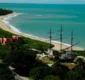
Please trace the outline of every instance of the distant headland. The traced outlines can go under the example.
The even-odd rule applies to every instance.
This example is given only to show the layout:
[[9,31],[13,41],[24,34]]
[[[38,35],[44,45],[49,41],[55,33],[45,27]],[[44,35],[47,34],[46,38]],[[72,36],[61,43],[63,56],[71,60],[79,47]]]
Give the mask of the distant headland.
[[5,9],[0,8],[0,16],[5,15],[12,13],[13,13],[13,11]]

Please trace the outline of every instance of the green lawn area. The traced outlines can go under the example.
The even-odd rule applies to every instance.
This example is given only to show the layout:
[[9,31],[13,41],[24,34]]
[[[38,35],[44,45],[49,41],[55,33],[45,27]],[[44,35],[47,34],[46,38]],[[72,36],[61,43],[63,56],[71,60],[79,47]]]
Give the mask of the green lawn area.
[[[37,40],[32,39],[25,37],[23,37],[23,38],[27,44],[28,44],[30,48],[39,49],[42,47],[44,50],[47,50],[50,46],[50,44],[48,43]],[[9,38],[10,38],[14,35],[16,34],[13,34],[0,28],[0,38],[4,37]],[[54,46],[52,45],[51,45],[52,48]]]
[[85,56],[85,51],[76,51],[78,56]]
[[56,62],[52,60],[51,60],[47,57],[42,57],[44,58],[40,59],[43,63],[50,64],[54,64]]

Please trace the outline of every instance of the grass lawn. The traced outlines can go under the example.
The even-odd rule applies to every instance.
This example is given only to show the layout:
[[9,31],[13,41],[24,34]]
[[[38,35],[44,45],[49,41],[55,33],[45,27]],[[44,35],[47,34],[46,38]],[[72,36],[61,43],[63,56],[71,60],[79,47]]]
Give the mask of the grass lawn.
[[44,58],[40,59],[43,63],[50,64],[54,64],[56,62],[52,60],[51,60],[47,57],[42,57]]

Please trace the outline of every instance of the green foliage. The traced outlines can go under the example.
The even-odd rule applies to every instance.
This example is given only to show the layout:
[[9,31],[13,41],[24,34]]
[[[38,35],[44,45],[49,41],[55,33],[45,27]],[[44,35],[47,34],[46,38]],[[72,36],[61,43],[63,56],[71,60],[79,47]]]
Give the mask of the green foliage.
[[2,15],[6,15],[12,13],[13,13],[13,11],[5,9],[2,9],[1,7],[0,12],[0,17]]
[[43,66],[48,67],[48,65],[44,63],[40,60],[36,59],[36,61],[33,67],[45,67]]
[[85,51],[74,51],[78,53],[76,54],[79,56],[85,56]]
[[10,57],[6,60],[5,59],[5,63],[9,64],[7,65],[11,65],[17,70],[15,71],[19,71],[21,73],[26,74],[27,72],[27,76],[29,74],[29,70],[33,67],[36,61],[36,56],[37,52],[35,51],[29,50],[29,48],[28,48],[23,45],[20,45],[23,47],[16,49],[12,50],[11,53]]
[[15,80],[13,76],[11,71],[9,69],[5,64],[0,64],[0,80]]
[[48,64],[54,64],[56,62],[54,61],[48,57],[46,56],[44,57],[41,59],[40,59],[43,63]]
[[2,46],[0,46],[0,59],[5,60],[10,56],[10,51],[8,47],[4,45]]
[[70,71],[69,71],[67,75],[65,80],[85,80],[85,75],[84,77],[85,73],[85,70],[80,70],[80,72],[77,68],[77,70],[75,69]]
[[[28,44],[28,47],[39,50],[42,52],[47,50],[50,46],[50,45],[49,43],[44,42],[37,40],[32,39],[24,37],[23,37],[25,42]],[[0,37],[12,38],[11,37],[13,36],[11,35],[15,35],[7,31],[0,29]],[[53,47],[53,46],[52,44],[51,47]]]
[[65,79],[66,80],[85,80],[85,63],[82,62],[82,58],[81,60],[80,58],[78,63],[73,69],[69,71]]
[[38,80],[41,79],[42,80],[45,76],[49,74],[49,72],[50,68],[47,66],[43,66],[39,67],[36,67],[32,69],[31,68],[30,74],[30,78],[31,76],[34,80]]
[[74,71],[73,71],[72,71],[68,72],[68,73],[65,80],[80,80],[78,79],[79,73]]
[[57,62],[52,66],[51,73],[52,75],[57,76],[55,75],[60,76],[58,77],[62,80],[64,80],[64,79],[66,75],[69,70],[68,68],[62,65],[58,62]]
[[[40,41],[28,38],[23,37],[25,38],[24,39],[28,44],[30,48],[33,48],[41,51],[45,51],[49,48],[50,48],[50,44],[45,42]],[[51,45],[52,48],[54,46],[52,45]]]
[[6,37],[7,38],[12,37],[13,34],[0,28],[0,37],[3,38],[1,37]]
[[43,79],[46,80],[60,80],[58,76],[48,75]]
[[8,62],[10,61],[12,65],[13,64],[14,67],[20,69],[30,69],[33,65],[35,61],[36,57],[36,52],[31,50],[28,50],[24,49],[26,50],[19,49],[21,50],[16,50],[11,53],[12,55],[9,57]]

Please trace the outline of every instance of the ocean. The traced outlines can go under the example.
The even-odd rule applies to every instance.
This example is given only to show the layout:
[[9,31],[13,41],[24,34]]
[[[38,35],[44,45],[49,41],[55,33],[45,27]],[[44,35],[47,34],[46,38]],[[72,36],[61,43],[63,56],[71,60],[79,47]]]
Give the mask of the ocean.
[[15,12],[19,13],[23,13],[20,15],[16,16],[9,19],[7,19],[7,20],[9,24],[10,26],[11,24],[12,29],[17,30],[15,31],[22,32],[28,34],[29,34],[40,37],[48,39],[49,37],[49,35],[50,27],[53,33],[52,34],[52,39],[56,41],[59,41],[60,33],[59,31],[62,24],[63,32],[63,42],[69,44],[70,44],[71,40],[71,33],[73,30],[74,34],[74,44],[80,41],[80,42],[77,46],[84,48],[85,48],[85,5],[83,4],[18,4],[6,3],[4,4],[0,4],[0,8],[4,8],[12,10]]

